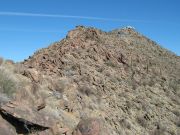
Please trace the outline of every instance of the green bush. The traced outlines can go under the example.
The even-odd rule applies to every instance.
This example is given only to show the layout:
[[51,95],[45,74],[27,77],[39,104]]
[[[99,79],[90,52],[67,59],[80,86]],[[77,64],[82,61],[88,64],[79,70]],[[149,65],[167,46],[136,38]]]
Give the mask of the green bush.
[[13,94],[16,90],[16,82],[15,81],[10,74],[11,73],[8,73],[3,69],[1,67],[0,72],[0,91],[1,93],[5,93],[6,95],[10,97],[14,95]]
[[53,82],[53,86],[54,90],[59,92],[62,93],[69,88],[67,87],[70,86],[70,83],[68,79],[64,78],[59,78],[55,80],[54,78]]
[[180,80],[172,79],[169,81],[169,88],[171,88],[176,92],[180,90]]
[[117,67],[117,64],[110,60],[109,60],[105,62],[106,65],[110,67],[114,67],[112,68]]

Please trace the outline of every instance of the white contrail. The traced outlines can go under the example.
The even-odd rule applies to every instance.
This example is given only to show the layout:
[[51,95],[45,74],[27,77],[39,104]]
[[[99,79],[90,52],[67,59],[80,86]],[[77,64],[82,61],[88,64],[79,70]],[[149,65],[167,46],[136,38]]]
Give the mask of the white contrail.
[[4,31],[15,32],[34,32],[47,33],[65,33],[65,29],[64,31],[60,30],[62,31],[52,30],[41,30],[35,29],[37,30],[29,29],[20,29],[10,28],[12,29],[6,28],[0,28],[0,31]]
[[146,22],[148,21],[140,20],[134,20],[124,19],[120,20],[122,19],[105,18],[97,17],[81,16],[66,15],[54,14],[47,14],[37,13],[33,13],[17,12],[0,12],[0,16],[19,16],[34,17],[42,17],[57,18],[62,18],[77,19],[81,19],[92,20],[105,21],[109,21],[124,22]]

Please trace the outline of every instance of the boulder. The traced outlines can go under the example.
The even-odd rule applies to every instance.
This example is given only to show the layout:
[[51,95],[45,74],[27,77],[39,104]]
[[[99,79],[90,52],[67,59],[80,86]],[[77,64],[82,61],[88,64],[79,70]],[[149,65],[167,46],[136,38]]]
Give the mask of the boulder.
[[74,132],[73,135],[100,135],[101,127],[100,122],[101,121],[95,118],[89,118],[87,119],[81,120],[77,126],[77,127]]
[[30,69],[28,69],[24,71],[23,75],[31,79],[32,81],[37,83],[37,81],[38,83],[40,79],[39,74],[40,73],[36,72],[38,71],[32,68]]
[[[49,116],[45,116],[43,113],[39,112],[38,111],[37,109],[32,106],[29,105],[22,102],[17,102],[13,101],[1,106],[0,109],[0,113],[4,119],[5,120],[16,128],[16,132],[20,134],[30,133],[33,131],[45,131],[51,129],[52,126],[55,125],[54,121]],[[2,122],[0,122],[0,123],[4,123]],[[4,130],[3,132],[5,132]],[[6,135],[5,133],[4,135]],[[11,135],[13,135],[12,133]]]

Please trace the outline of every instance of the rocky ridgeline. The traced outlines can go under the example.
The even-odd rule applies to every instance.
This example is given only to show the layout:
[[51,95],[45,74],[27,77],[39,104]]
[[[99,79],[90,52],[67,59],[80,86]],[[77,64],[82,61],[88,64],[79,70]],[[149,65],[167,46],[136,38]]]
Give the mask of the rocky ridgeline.
[[[14,94],[10,96],[2,90],[2,93],[8,97],[3,96],[1,103],[0,134],[30,134],[49,135],[53,134],[78,135],[168,135],[178,135],[180,124],[180,58],[174,54],[161,47],[156,43],[137,32],[134,28],[128,27],[122,29],[118,29],[108,32],[104,32],[94,28],[87,28],[82,26],[78,26],[73,30],[69,32],[66,38],[38,51],[28,59],[21,63],[15,64],[9,63],[15,79],[11,82],[18,84],[17,90],[13,91]],[[2,71],[9,68],[1,68]]]

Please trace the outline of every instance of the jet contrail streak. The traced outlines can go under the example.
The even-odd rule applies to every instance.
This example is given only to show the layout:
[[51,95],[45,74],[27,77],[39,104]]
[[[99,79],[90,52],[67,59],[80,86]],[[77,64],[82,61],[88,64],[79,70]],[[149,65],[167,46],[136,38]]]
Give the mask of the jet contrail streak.
[[47,33],[65,33],[65,31],[61,31],[63,30],[60,31],[52,30],[41,30],[35,29],[37,30],[27,29],[17,29],[11,28],[13,29],[5,28],[0,28],[0,31],[4,31],[15,32],[34,32]]
[[62,18],[77,19],[83,19],[90,20],[105,21],[109,21],[124,22],[146,22],[148,21],[138,20],[134,20],[124,19],[120,20],[122,19],[105,18],[97,17],[81,16],[68,15],[52,14],[47,14],[37,13],[33,13],[17,12],[0,12],[0,16],[18,16],[33,17],[42,17],[57,18]]

